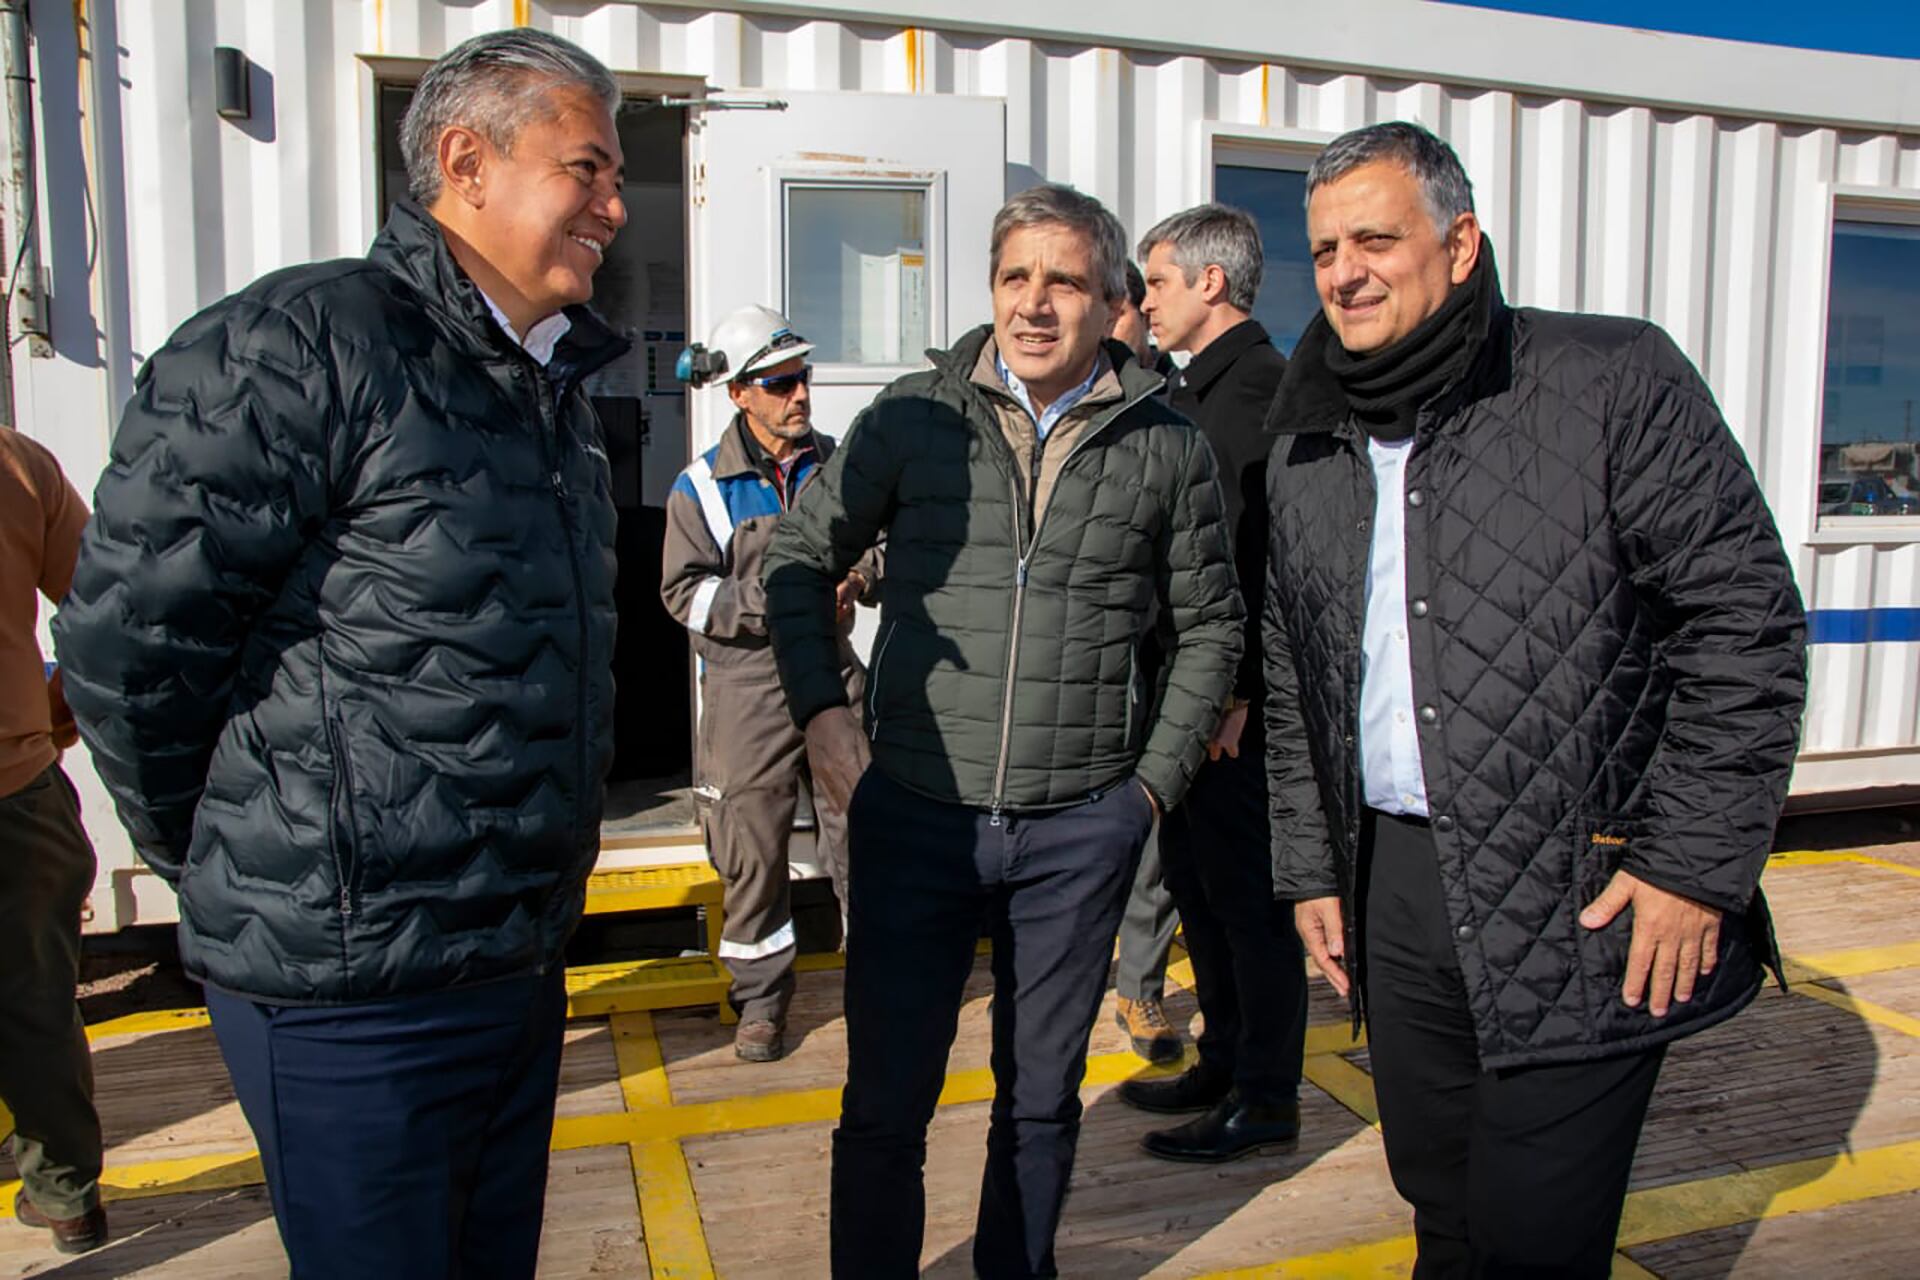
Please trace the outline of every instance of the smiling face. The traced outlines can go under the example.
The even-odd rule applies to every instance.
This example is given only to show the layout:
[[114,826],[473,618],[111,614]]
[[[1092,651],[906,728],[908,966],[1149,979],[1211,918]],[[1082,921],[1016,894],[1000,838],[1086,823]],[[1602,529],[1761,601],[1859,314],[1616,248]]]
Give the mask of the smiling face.
[[1003,240],[993,278],[994,337],[1000,356],[1025,385],[1038,410],[1089,377],[1102,340],[1111,327],[1116,304],[1105,297],[1095,267],[1093,248],[1086,235],[1063,223],[1046,222],[1013,228]]
[[468,252],[456,256],[521,331],[566,306],[592,298],[592,279],[616,233],[628,219],[622,195],[624,160],[612,115],[601,100],[578,87],[552,90],[541,112],[523,126],[505,153],[473,129],[449,128],[439,144],[444,183],[433,212]]
[[1467,280],[1477,260],[1481,232],[1473,212],[1459,214],[1443,234],[1435,226],[1417,179],[1400,164],[1377,160],[1357,167],[1337,179],[1315,189],[1309,201],[1307,222],[1317,290],[1328,320],[1345,349],[1357,355],[1380,351],[1400,340],[1436,311],[1453,289]]

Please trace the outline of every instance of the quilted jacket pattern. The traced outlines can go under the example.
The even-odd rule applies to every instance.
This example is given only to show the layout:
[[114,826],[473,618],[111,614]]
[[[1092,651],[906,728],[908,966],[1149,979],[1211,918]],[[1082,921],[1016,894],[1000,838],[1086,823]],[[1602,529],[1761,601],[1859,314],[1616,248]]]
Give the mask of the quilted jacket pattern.
[[[1407,594],[1416,715],[1442,884],[1486,1069],[1594,1057],[1660,1043],[1727,1018],[1754,996],[1774,949],[1759,879],[1787,787],[1804,696],[1804,615],[1773,520],[1749,467],[1698,373],[1662,330],[1643,321],[1506,308],[1495,292],[1484,346],[1463,379],[1420,412],[1406,479]],[[1264,634],[1274,866],[1282,897],[1342,896],[1353,939],[1355,871],[1363,817],[1356,736],[1374,484],[1364,441],[1320,353],[1330,334],[1322,318],[1303,340],[1268,419],[1280,435],[1269,461],[1270,563]],[[1575,917],[1619,869],[1725,911],[1718,969],[1659,1022],[1619,1001],[1632,911],[1595,933]]]
[[603,441],[579,380],[627,347],[583,307],[545,370],[508,339],[422,210],[402,204],[365,259],[314,264],[271,274],[186,322],[144,368],[117,434],[56,636],[70,698],[95,761],[143,858],[180,891],[182,959],[193,976],[265,1002],[336,1004],[504,977],[553,964],[577,920],[597,848],[603,777],[611,752],[614,509]]
[[[796,723],[845,700],[831,606],[831,584],[886,530],[888,553],[865,712],[875,768],[922,795],[985,809],[1043,809],[1073,804],[1136,773],[1169,808],[1184,796],[1229,693],[1242,647],[1242,617],[1214,456],[1198,431],[1154,397],[1164,382],[1115,351],[1124,398],[1092,420],[1062,467],[1036,530],[1023,479],[984,389],[970,379],[992,330],[982,326],[934,358],[936,368],[894,382],[856,421],[823,472],[780,525],[766,558],[765,583],[775,654]],[[1138,669],[1140,641],[1158,624],[1171,659],[1157,702]]]

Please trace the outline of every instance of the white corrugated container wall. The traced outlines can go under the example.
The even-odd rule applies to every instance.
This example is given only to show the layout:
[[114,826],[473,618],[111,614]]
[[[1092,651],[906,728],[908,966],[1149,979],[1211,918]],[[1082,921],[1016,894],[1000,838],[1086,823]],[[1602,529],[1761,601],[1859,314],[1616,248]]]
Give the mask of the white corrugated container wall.
[[[108,233],[121,224],[130,280],[131,346],[136,363],[191,313],[271,268],[363,250],[375,227],[372,73],[356,54],[432,58],[470,34],[522,22],[552,29],[583,44],[616,69],[698,75],[717,88],[957,93],[1005,98],[1009,181],[1063,180],[1100,197],[1135,231],[1206,195],[1210,137],[1246,138],[1252,145],[1331,135],[1375,120],[1416,119],[1453,143],[1467,166],[1513,302],[1647,316],[1665,327],[1700,365],[1768,491],[1811,608],[1920,607],[1920,542],[1839,542],[1814,530],[1831,184],[1920,192],[1920,133],[1871,132],[1386,75],[958,29],[978,18],[919,26],[588,0],[274,0],[95,0],[117,20],[126,209],[99,211]],[[1877,753],[1907,752],[1920,743],[1920,644],[1818,645],[1814,649],[1816,704],[1807,721],[1802,786],[1871,782]],[[210,110],[212,48],[236,44],[271,78],[265,127],[231,128]],[[45,436],[80,475],[98,470],[109,431],[105,384],[84,421],[68,416]],[[1821,756],[1851,772],[1813,776]],[[15,371],[33,379],[35,367],[16,352]]]

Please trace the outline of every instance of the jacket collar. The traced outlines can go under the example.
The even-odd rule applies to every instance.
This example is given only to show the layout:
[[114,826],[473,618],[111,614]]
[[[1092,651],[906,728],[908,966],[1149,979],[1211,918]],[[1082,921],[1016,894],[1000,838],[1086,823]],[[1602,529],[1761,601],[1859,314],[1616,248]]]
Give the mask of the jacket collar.
[[[486,297],[455,261],[437,221],[413,200],[403,199],[394,203],[389,218],[369,250],[368,259],[400,279],[441,320],[442,328],[456,347],[470,357],[492,359],[517,352],[530,359],[493,319]],[[558,343],[548,367],[555,383],[568,388],[629,350],[632,342],[613,331],[589,306],[576,305],[563,308],[571,327]]]
[[[989,324],[972,329],[946,350],[932,349],[925,352],[940,378],[969,389],[974,386],[972,375],[993,335],[993,327]],[[1129,403],[1164,389],[1166,380],[1163,375],[1140,366],[1127,346],[1113,338],[1104,341],[1104,349],[1122,391],[1124,401]]]
[[[716,479],[745,475],[760,475],[759,459],[766,456],[755,442],[750,445],[747,425],[742,414],[737,411],[715,449],[712,471]],[[813,451],[815,465],[824,464],[833,449],[828,438],[813,430],[803,444]]]
[[[1308,324],[1288,363],[1278,390],[1265,418],[1264,429],[1271,434],[1335,433],[1352,419],[1346,394],[1328,366],[1327,349],[1338,340],[1323,312],[1318,312]],[[1489,242],[1483,239],[1484,268],[1492,276],[1487,285],[1488,298],[1476,358],[1456,383],[1444,390],[1421,411],[1419,432],[1423,433],[1463,405],[1509,387],[1512,373],[1511,313],[1504,300]]]
[[1217,337],[1189,361],[1179,383],[1196,397],[1201,396],[1246,352],[1262,344],[1270,344],[1269,334],[1258,321],[1251,318],[1237,324]]

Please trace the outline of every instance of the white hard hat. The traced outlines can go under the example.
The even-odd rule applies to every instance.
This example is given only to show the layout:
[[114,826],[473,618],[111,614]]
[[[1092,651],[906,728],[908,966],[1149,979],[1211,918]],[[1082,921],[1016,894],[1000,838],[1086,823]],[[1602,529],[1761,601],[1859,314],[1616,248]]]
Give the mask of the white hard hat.
[[704,352],[696,347],[689,352],[700,352],[692,361],[682,357],[694,376],[687,378],[698,386],[711,381],[731,381],[808,354],[814,347],[794,332],[788,319],[780,313],[764,306],[750,305],[734,311],[718,323]]

